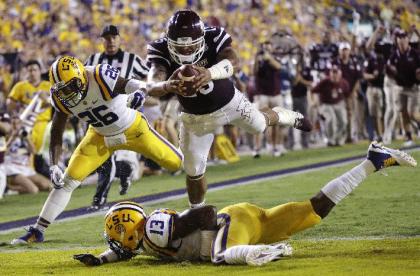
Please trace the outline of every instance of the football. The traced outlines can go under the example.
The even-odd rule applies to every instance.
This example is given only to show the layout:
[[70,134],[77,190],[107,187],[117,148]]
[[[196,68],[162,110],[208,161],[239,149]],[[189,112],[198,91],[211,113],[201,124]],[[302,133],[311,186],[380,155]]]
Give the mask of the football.
[[181,80],[185,81],[184,82],[183,86],[186,87],[185,95],[187,96],[191,96],[197,93],[197,89],[193,88],[194,81],[193,83],[194,77],[195,77],[199,75],[199,71],[194,68],[193,65],[188,64],[186,65],[182,65],[179,70],[177,77]]

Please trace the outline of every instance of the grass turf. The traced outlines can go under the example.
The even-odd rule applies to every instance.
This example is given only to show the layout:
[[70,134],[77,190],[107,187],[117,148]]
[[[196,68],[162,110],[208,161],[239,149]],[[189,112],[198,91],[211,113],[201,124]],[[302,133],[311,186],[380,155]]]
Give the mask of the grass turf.
[[[392,168],[388,170],[388,176],[377,174],[371,176],[345,200],[339,204],[320,225],[296,235],[290,241],[295,250],[293,257],[261,268],[252,268],[240,266],[229,266],[215,267],[209,264],[194,265],[187,262],[179,264],[161,263],[147,257],[138,257],[131,261],[97,268],[86,268],[71,259],[72,254],[86,252],[99,253],[106,248],[102,236],[102,217],[100,216],[53,224],[48,230],[45,243],[15,248],[5,244],[22,231],[0,236],[0,241],[5,242],[0,248],[0,271],[2,275],[15,274],[69,274],[80,275],[85,274],[122,273],[126,275],[142,272],[148,275],[155,275],[169,272],[173,275],[247,274],[252,275],[266,274],[279,275],[285,273],[292,275],[350,275],[414,275],[420,273],[420,265],[416,260],[420,259],[420,226],[418,222],[418,211],[420,207],[419,180],[420,174],[418,168]],[[353,165],[347,165],[342,167],[327,169],[260,183],[212,192],[207,195],[207,200],[219,208],[236,202],[246,201],[267,207],[291,201],[305,200],[316,193],[325,183],[349,169]],[[304,154],[292,153],[273,164],[271,157],[266,157],[259,161],[248,159],[229,167],[229,176],[247,175],[253,173],[259,173],[282,167],[292,167],[320,159],[327,160],[363,153],[367,149],[365,145],[329,151],[325,150],[313,150]],[[186,199],[181,199],[163,204],[147,206],[147,212],[162,206],[183,210],[186,206]],[[226,179],[224,167],[210,168],[210,178],[216,181]],[[162,178],[148,178],[136,185],[149,187],[153,181],[164,183]],[[25,202],[34,209],[38,207],[35,202]],[[14,212],[25,218],[24,213],[18,208]],[[420,161],[420,152],[414,152],[414,157]],[[73,197],[79,204],[83,204],[80,198]],[[77,191],[88,191],[84,188]],[[145,193],[153,193],[150,189]]]

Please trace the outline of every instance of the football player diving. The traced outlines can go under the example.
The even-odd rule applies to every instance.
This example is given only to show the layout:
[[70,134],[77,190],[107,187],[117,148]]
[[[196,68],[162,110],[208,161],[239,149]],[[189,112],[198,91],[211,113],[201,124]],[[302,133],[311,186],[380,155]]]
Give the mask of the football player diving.
[[416,166],[417,162],[408,154],[398,150],[387,148],[373,141],[368,149],[367,158],[361,163],[345,173],[329,182],[314,196],[307,201],[286,203],[269,209],[265,209],[249,203],[242,203],[228,206],[216,213],[215,207],[209,205],[191,209],[181,213],[167,209],[157,209],[147,217],[141,206],[132,202],[122,202],[113,206],[105,216],[105,236],[110,248],[97,257],[90,254],[77,254],[74,258],[89,266],[129,259],[137,254],[145,254],[168,260],[183,261],[211,260],[214,264],[226,263],[235,264],[261,265],[292,254],[291,246],[280,241],[288,239],[291,235],[318,224],[335,206],[355,189],[370,174],[391,166]]
[[[191,10],[181,10],[174,13],[167,23],[166,36],[148,44],[147,49],[148,53],[147,58],[151,65],[148,77],[148,82],[151,86],[151,91],[162,96],[169,93],[176,94],[183,110],[180,117],[181,122],[180,131],[180,147],[185,157],[184,166],[187,190],[191,208],[198,207],[205,205],[205,193],[207,189],[205,174],[207,158],[214,138],[214,133],[216,129],[227,124],[238,126],[252,134],[262,133],[269,126],[276,125],[291,126],[304,131],[310,131],[312,127],[311,123],[299,113],[279,107],[260,111],[251,104],[244,94],[235,87],[231,78],[238,63],[237,55],[231,45],[232,41],[231,37],[223,28],[215,27],[206,27],[198,14]],[[171,85],[163,85],[170,76],[183,64],[191,64],[199,72],[193,80],[193,92]]]
[[[55,61],[50,68],[49,75],[52,86],[50,93],[51,102],[55,110],[51,128],[50,157],[51,166],[50,171],[51,178],[54,188],[49,195],[34,226],[30,227],[27,233],[21,237],[13,240],[11,244],[18,244],[43,241],[45,229],[50,225],[65,208],[70,200],[73,190],[78,187],[85,178],[94,171],[117,150],[128,150],[135,151],[149,158],[170,171],[176,171],[181,168],[183,160],[183,154],[156,132],[148,123],[144,116],[136,110],[144,102],[147,92],[145,83],[138,80],[121,78],[118,70],[107,64],[102,64],[95,66],[84,66],[78,59],[68,56],[62,56]],[[62,148],[62,138],[68,116],[76,116],[81,120],[87,123],[89,127],[84,137],[75,150],[64,173],[58,165]],[[183,81],[169,80],[169,85],[180,85]],[[129,94],[128,97],[121,94]]]

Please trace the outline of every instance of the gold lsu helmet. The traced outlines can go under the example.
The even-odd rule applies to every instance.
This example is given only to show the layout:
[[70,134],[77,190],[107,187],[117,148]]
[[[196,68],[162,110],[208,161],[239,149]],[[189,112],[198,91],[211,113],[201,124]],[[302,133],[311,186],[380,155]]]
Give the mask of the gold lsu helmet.
[[70,56],[62,56],[55,61],[51,66],[49,72],[49,78],[52,86],[51,90],[52,96],[56,96],[63,104],[70,108],[76,106],[83,98],[86,92],[88,85],[88,80],[85,68],[81,61],[74,57]]
[[140,242],[143,238],[144,234],[144,228],[147,217],[141,205],[134,202],[124,201],[126,202],[121,202],[114,205],[108,211],[105,216],[105,227],[104,236],[113,251],[122,257],[132,257],[140,247]]

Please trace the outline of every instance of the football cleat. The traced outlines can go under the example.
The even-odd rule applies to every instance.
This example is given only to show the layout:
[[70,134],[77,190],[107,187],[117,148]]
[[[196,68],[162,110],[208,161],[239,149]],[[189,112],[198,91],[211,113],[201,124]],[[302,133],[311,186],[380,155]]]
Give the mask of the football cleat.
[[278,114],[279,119],[279,123],[280,125],[291,126],[299,130],[305,131],[306,132],[310,132],[312,129],[312,123],[300,113],[280,107],[277,106],[272,109],[274,111]]
[[282,257],[291,255],[293,250],[289,244],[285,243],[279,243],[272,245],[262,245],[257,247],[249,252],[246,257],[246,264],[254,266],[260,266],[272,261],[278,260]]
[[102,197],[100,198],[94,197],[93,200],[92,205],[89,207],[88,208],[89,211],[96,211],[105,210],[109,209],[109,206],[106,205],[107,199],[106,197]]
[[380,143],[372,142],[369,147],[367,157],[367,159],[371,161],[375,167],[376,171],[392,166],[409,166],[413,167],[417,166],[417,161],[409,154],[399,150],[388,148],[384,146]]
[[44,241],[44,237],[42,232],[39,230],[31,226],[27,231],[28,232],[24,235],[16,239],[14,239],[11,241],[11,245],[26,244],[39,242],[43,242]]
[[120,195],[124,195],[126,194],[128,190],[131,185],[131,181],[128,177],[128,179],[121,179],[120,185],[120,189],[119,193]]

